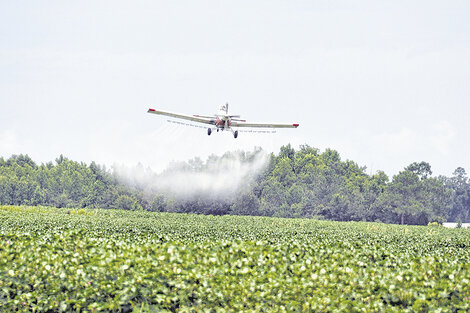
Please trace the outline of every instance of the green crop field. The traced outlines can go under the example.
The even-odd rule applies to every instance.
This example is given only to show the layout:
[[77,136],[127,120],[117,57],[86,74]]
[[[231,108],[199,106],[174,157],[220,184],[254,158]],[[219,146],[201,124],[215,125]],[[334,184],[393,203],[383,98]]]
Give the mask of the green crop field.
[[345,223],[300,219],[228,216],[209,216],[114,210],[77,210],[36,207],[0,206],[0,311],[52,312],[63,311],[156,311],[192,312],[245,311],[327,312],[331,311],[356,312],[406,311],[413,312],[441,311],[445,312],[470,311],[470,230],[423,226],[418,227],[354,222]]

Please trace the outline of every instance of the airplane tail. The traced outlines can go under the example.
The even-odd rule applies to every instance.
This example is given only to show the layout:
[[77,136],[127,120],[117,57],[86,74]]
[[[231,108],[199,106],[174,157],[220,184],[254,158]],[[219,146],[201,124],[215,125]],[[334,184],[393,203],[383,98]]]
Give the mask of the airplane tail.
[[[236,120],[238,118],[240,118],[240,115],[228,115],[229,110],[229,106],[228,101],[225,105],[225,109],[226,115],[227,116],[231,118],[234,120]],[[234,119],[232,118],[236,118]],[[240,121],[242,121],[241,119]]]

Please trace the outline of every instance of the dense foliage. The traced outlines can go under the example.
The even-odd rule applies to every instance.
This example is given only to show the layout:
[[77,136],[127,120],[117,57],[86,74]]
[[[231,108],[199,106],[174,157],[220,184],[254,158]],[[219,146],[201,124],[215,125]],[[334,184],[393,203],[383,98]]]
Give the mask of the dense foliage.
[[373,311],[470,311],[470,232],[466,229],[446,229],[442,227],[389,225],[376,223],[318,221],[313,219],[292,219],[234,216],[211,216],[117,210],[60,209],[41,207],[0,206],[0,311],[46,311],[168,311],[193,312],[215,309],[230,311],[275,311],[280,312],[341,310],[346,312]]
[[[343,161],[337,151],[328,149],[323,152],[308,146],[301,146],[297,151],[289,145],[282,147],[277,155],[271,154],[265,166],[256,170],[246,167],[250,175],[243,177],[241,186],[236,186],[237,193],[208,191],[195,189],[191,195],[182,196],[174,190],[188,187],[184,177],[193,174],[212,174],[218,170],[224,174],[234,163],[226,162],[222,171],[216,167],[223,161],[237,160],[237,167],[255,163],[262,151],[226,153],[222,156],[211,156],[205,163],[198,158],[179,164],[175,164],[162,174],[148,174],[144,180],[123,180],[118,173],[92,163],[89,165],[72,161],[62,156],[52,163],[38,165],[26,155],[15,155],[6,160],[0,157],[0,203],[16,205],[45,205],[59,207],[116,208],[130,210],[144,209],[151,211],[177,212],[220,215],[224,214],[287,217],[313,217],[341,221],[379,221],[388,223],[417,224],[425,225],[430,222],[457,221],[470,221],[470,181],[464,169],[458,167],[452,177],[432,177],[431,165],[423,161],[411,164],[390,179],[385,173],[380,171],[372,175],[367,174],[364,168],[349,160]],[[216,176],[220,186],[233,179],[233,170],[223,177]],[[176,176],[180,182],[176,187],[166,188],[161,186]],[[145,173],[141,168],[135,168],[133,172]]]
[[104,168],[92,162],[89,166],[84,163],[75,162],[61,156],[55,160],[55,165],[51,162],[45,164],[37,165],[28,155],[15,155],[6,160],[0,158],[0,203],[16,205],[46,205],[58,207],[92,207],[113,208],[134,209],[141,208],[137,200],[138,194],[134,193],[126,186],[118,182],[117,178]]

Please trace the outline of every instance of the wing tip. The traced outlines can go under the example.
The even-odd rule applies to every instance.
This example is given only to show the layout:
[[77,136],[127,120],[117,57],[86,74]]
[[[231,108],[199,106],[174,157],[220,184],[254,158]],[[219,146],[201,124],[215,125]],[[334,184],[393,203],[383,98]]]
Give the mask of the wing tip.
[[295,123],[291,125],[297,128],[299,125],[298,123]]
[[157,110],[150,108],[149,108],[147,112],[150,113],[150,112],[154,112]]

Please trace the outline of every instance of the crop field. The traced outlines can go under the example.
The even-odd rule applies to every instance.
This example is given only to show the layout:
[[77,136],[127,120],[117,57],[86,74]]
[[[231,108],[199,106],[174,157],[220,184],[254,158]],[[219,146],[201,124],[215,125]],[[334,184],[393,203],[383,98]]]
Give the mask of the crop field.
[[383,312],[470,311],[470,230],[426,226],[406,226],[353,222],[345,223],[314,220],[232,216],[210,216],[115,210],[78,210],[37,207],[0,206],[0,311],[51,312],[145,311],[194,312],[242,311],[251,312]]

